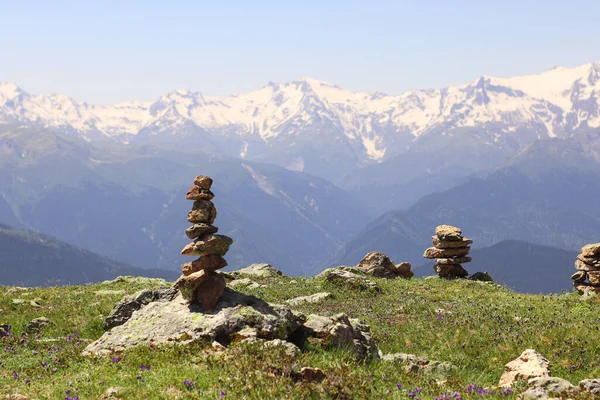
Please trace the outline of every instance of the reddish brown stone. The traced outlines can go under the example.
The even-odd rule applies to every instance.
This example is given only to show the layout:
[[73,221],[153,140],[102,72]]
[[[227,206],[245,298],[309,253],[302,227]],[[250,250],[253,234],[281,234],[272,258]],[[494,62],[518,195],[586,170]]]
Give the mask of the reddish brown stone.
[[201,303],[206,312],[212,310],[215,306],[226,288],[226,282],[222,275],[216,272],[210,271],[206,271],[208,278],[197,287],[194,293],[193,298]]
[[186,230],[186,236],[190,239],[194,239],[204,235],[218,232],[218,228],[212,225],[203,223],[195,224]]
[[211,187],[213,182],[212,178],[208,177],[209,176],[199,175],[201,176],[197,176],[194,180],[194,185],[199,187],[200,189],[209,190],[210,190]]
[[175,286],[186,300],[192,300],[196,289],[199,285],[209,279],[209,275],[205,270],[200,270],[200,271],[192,273],[188,275],[183,275],[175,282]]
[[212,224],[217,216],[217,212],[215,206],[211,201],[207,200],[196,200],[192,206],[192,210],[188,212],[188,221],[192,223],[203,223]]
[[432,236],[432,242],[433,246],[439,249],[445,249],[458,248],[465,247],[473,243],[473,240],[468,238],[462,238],[462,240],[441,240],[436,236]]
[[214,198],[214,194],[209,190],[203,189],[197,186],[192,186],[189,190],[186,195],[186,199],[191,200],[211,200]]
[[181,253],[182,255],[189,256],[204,256],[212,254],[223,256],[226,254],[233,241],[229,236],[210,234],[204,236],[193,242],[185,246]]
[[214,254],[210,254],[188,263],[182,264],[182,271],[185,276],[189,275],[195,272],[202,270],[208,270],[212,271],[217,270],[223,268],[227,265],[227,261],[223,257]]
[[440,240],[447,241],[460,241],[463,239],[462,235],[462,231],[458,228],[453,226],[445,225],[441,225],[436,227],[436,235]]
[[424,257],[429,259],[438,258],[443,258],[462,257],[467,255],[470,251],[470,247],[455,248],[449,249],[440,249],[433,247],[431,247],[425,250]]
[[449,264],[434,264],[434,270],[439,276],[444,277],[463,277],[468,275],[468,273],[461,265]]

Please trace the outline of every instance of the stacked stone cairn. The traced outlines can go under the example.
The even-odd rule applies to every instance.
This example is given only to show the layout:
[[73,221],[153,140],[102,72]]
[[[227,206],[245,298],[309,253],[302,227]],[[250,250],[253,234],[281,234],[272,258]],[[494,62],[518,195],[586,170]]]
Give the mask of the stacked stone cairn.
[[576,273],[570,277],[574,281],[574,285],[581,295],[588,291],[594,292],[600,295],[600,243],[599,243],[585,245],[582,249],[575,262]]
[[214,308],[225,289],[226,283],[222,275],[216,271],[228,265],[224,257],[233,241],[230,237],[216,234],[218,228],[212,225],[217,215],[216,209],[211,200],[215,197],[211,190],[213,180],[206,176],[197,176],[194,181],[194,186],[186,193],[186,199],[194,201],[192,209],[188,214],[188,221],[193,224],[186,232],[187,238],[194,240],[183,248],[181,254],[187,256],[200,256],[196,260],[182,265],[183,274],[177,281],[175,285],[185,299],[191,302],[196,301],[202,304],[203,308],[208,311]]
[[462,232],[459,228],[447,225],[441,225],[436,228],[436,235],[432,237],[432,242],[433,246],[425,250],[424,257],[430,259],[436,259],[436,263],[433,268],[436,273],[441,277],[453,278],[454,277],[465,277],[469,274],[460,264],[471,262],[471,257],[467,256],[470,250],[469,244],[472,244],[472,240],[462,236]]

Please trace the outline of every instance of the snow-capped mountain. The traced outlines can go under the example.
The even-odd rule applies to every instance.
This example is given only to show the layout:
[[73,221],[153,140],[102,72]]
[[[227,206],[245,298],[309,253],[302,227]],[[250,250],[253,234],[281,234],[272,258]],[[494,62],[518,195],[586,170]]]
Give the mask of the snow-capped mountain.
[[146,142],[181,147],[194,147],[238,157],[273,162],[293,169],[313,172],[326,170],[325,176],[335,176],[364,164],[383,161],[413,149],[425,150],[467,141],[506,150],[515,150],[535,140],[550,137],[571,137],[579,133],[600,132],[600,61],[573,68],[557,67],[541,74],[509,78],[480,77],[472,83],[435,90],[413,90],[394,96],[378,93],[350,92],[331,84],[308,78],[286,83],[271,83],[256,91],[239,95],[219,97],[183,90],[174,91],[152,102],[128,102],[106,107],[95,106],[60,95],[30,95],[12,83],[0,83],[0,121],[56,129],[91,140],[110,139],[123,142]]

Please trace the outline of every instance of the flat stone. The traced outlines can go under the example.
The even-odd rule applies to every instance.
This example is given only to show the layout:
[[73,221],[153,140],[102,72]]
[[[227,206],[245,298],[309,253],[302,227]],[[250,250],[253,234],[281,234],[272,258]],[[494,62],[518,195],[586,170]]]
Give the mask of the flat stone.
[[333,269],[324,277],[327,281],[337,286],[346,286],[361,290],[365,290],[370,289],[380,290],[375,282],[371,281],[364,277],[351,272],[337,269]]
[[574,286],[577,291],[582,295],[587,295],[591,293],[592,293],[591,297],[594,294],[600,294],[600,287],[590,285],[590,284],[583,282],[584,283],[573,282]]
[[186,229],[186,236],[190,239],[195,239],[201,236],[208,234],[216,233],[218,232],[218,228],[212,225],[204,223],[198,223],[191,226],[190,228]]
[[207,200],[197,200],[193,203],[192,210],[188,212],[188,216],[187,221],[193,223],[201,223],[212,224],[216,218],[217,214],[216,208],[212,202]]
[[193,299],[200,302],[205,310],[208,311],[212,310],[218,302],[226,287],[226,282],[222,275],[211,271],[207,271],[208,278],[200,283],[197,287],[193,295]]
[[[587,271],[588,279],[590,285],[595,286],[600,286],[600,271]],[[584,272],[585,274],[585,271],[581,271],[579,272]]]
[[434,271],[441,277],[463,277],[468,276],[468,272],[461,265],[455,264],[435,264],[433,267]]
[[286,306],[268,303],[261,299],[226,288],[220,300],[212,311],[208,312],[197,302],[190,303],[178,295],[174,300],[166,302],[153,302],[134,312],[130,319],[123,324],[115,327],[85,348],[83,355],[104,354],[123,351],[136,346],[188,344],[202,339],[228,344],[233,334],[245,328],[250,327],[256,330],[260,338],[267,340],[280,339],[285,340],[301,326],[302,320]]
[[600,243],[595,243],[593,244],[588,244],[584,246],[581,248],[581,252],[580,254],[585,257],[600,257]]
[[437,258],[436,261],[439,264],[444,264],[453,265],[467,263],[472,261],[472,257],[454,257],[452,258]]
[[233,239],[224,235],[210,234],[204,236],[193,242],[185,246],[181,253],[182,255],[189,256],[206,256],[211,254],[223,256],[227,253],[229,246],[233,243]]
[[577,270],[584,271],[600,271],[600,267],[596,267],[591,265],[584,262],[579,259],[578,258],[575,262],[575,267]]
[[209,190],[200,188],[199,186],[192,186],[188,191],[186,195],[186,199],[189,200],[212,200],[214,197],[214,193]]
[[208,270],[213,271],[221,269],[228,265],[226,260],[221,256],[214,254],[210,254],[203,256],[198,259],[191,262],[182,264],[182,273],[186,276],[198,271],[203,270]]
[[250,266],[231,272],[235,275],[243,275],[259,277],[274,277],[283,276],[283,273],[271,265],[264,263],[259,263],[255,264],[251,264]]
[[459,248],[445,249],[440,249],[433,247],[429,247],[424,253],[424,258],[434,259],[437,258],[443,258],[462,257],[467,255],[470,251],[470,247]]
[[593,267],[600,268],[600,257],[586,257],[580,254],[578,254],[577,259],[588,265],[592,266]]
[[331,293],[327,292],[321,292],[310,295],[297,297],[284,301],[288,304],[294,306],[307,303],[316,303],[331,297]]
[[523,393],[522,398],[525,399],[531,398],[536,399],[547,399],[556,397],[561,398],[566,398],[574,395],[578,393],[579,389],[568,381],[564,379],[556,377],[537,377],[528,380],[528,390]]
[[435,232],[437,237],[442,241],[462,241],[463,237],[462,236],[462,231],[458,228],[453,226],[447,225],[441,225],[436,227],[436,231]]
[[194,300],[194,293],[196,289],[202,282],[206,281],[209,277],[209,272],[204,270],[199,271],[188,275],[183,275],[175,282],[175,286],[180,292],[183,298],[189,301]]
[[518,380],[528,380],[532,378],[543,377],[550,377],[549,361],[533,349],[525,349],[519,357],[511,361],[505,365],[505,370],[499,381],[499,387],[509,387]]
[[240,279],[235,279],[228,284],[229,287],[237,289],[244,288],[252,290],[260,288],[264,286],[248,278],[238,278]]
[[473,243],[473,240],[468,238],[463,238],[460,240],[441,240],[436,236],[432,236],[432,243],[434,247],[441,249],[457,248],[466,247]]
[[113,309],[108,316],[103,322],[103,328],[107,330],[119,325],[123,324],[131,317],[133,313],[151,302],[166,301],[170,301],[178,295],[178,290],[173,287],[162,287],[164,288],[150,289],[144,289],[132,295],[125,296]]
[[213,182],[212,178],[202,175],[198,175],[194,180],[194,185],[199,187],[200,189],[209,190],[210,190]]
[[581,283],[586,281],[587,277],[587,272],[585,271],[578,271],[572,275],[571,278],[575,283]]

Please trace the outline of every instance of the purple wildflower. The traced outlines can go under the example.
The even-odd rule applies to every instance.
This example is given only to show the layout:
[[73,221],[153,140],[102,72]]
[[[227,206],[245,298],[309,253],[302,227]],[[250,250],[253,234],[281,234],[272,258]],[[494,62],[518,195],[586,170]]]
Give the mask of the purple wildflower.
[[41,361],[40,363],[42,367],[46,367],[47,365],[48,364],[44,361]]
[[119,360],[120,359],[116,356],[113,356],[112,358],[112,362],[117,363]]
[[25,382],[27,384],[28,384],[32,381],[30,379],[26,379]]
[[438,314],[437,317],[438,320],[442,320],[443,319],[443,315],[442,314]]
[[13,372],[12,376],[14,377],[12,378],[18,379],[18,375],[17,372]]
[[398,390],[401,390],[402,388],[402,384],[401,383],[397,383],[397,385],[396,385]]

